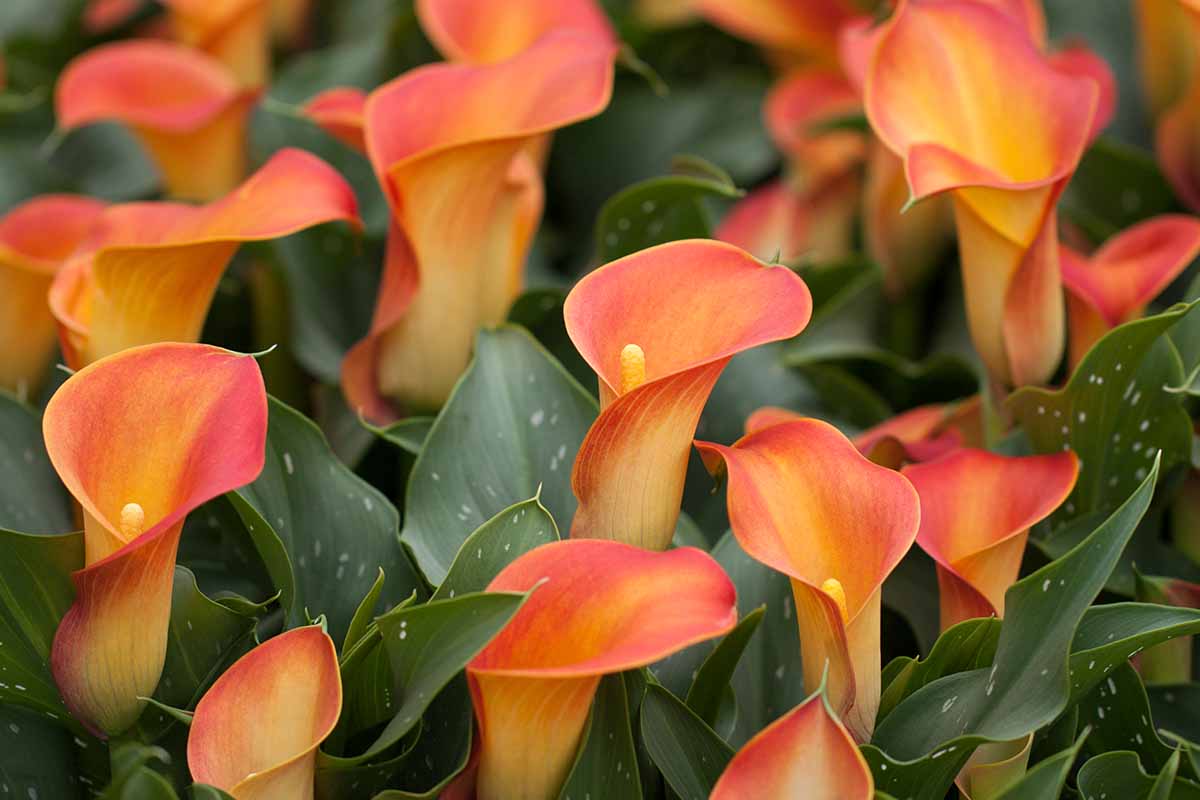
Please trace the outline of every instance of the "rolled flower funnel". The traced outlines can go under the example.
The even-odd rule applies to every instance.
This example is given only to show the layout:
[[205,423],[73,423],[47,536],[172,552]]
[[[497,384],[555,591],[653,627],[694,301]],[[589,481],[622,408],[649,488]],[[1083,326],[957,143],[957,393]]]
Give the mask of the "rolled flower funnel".
[[598,376],[601,411],[578,450],[571,486],[580,502],[570,531],[573,537],[612,539],[662,551],[670,543],[679,512],[692,437],[712,387],[731,357],[749,348],[799,334],[811,317],[811,297],[803,281],[787,268],[766,266],[733,245],[707,240],[687,240],[657,246],[604,265],[577,282],[563,306],[566,329],[575,346]]
[[261,374],[254,358],[205,345],[170,343],[134,348],[75,372],[51,398],[42,418],[47,452],[63,483],[82,507],[86,566],[72,575],[77,597],[57,629],[51,652],[51,670],[69,710],[97,734],[116,735],[133,725],[159,680],[165,656],[176,550],[186,515],[206,501],[253,481],[263,468],[268,406]]
[[168,9],[172,34],[177,41],[205,53],[224,65],[240,85],[251,88],[266,86],[270,77],[270,0],[158,0]]
[[415,69],[371,93],[365,108],[366,148],[392,212],[383,279],[368,336],[353,347],[343,363],[343,386],[351,407],[378,421],[393,419],[402,411],[439,408],[467,365],[477,329],[500,323],[522,288],[524,261],[543,209],[543,189],[540,166],[545,133],[601,112],[611,95],[614,46],[571,32],[550,33],[511,60],[492,65],[437,64]]
[[717,26],[775,52],[790,61],[803,60],[836,64],[838,36],[841,27],[864,12],[854,0],[695,0],[694,6],[699,13]]
[[578,749],[595,690],[602,676],[650,664],[693,644],[728,632],[737,623],[736,590],[719,565],[704,552],[688,547],[658,553],[615,542],[566,540],[545,545],[523,555],[498,574],[487,590],[533,593],[497,637],[466,667],[479,729],[477,791],[478,799],[517,798],[532,800],[557,797]]
[[[1044,383],[1058,366],[1066,341],[1054,206],[1090,138],[1101,91],[1096,79],[1057,70],[1017,20],[1002,11],[967,0],[904,0],[881,33],[866,76],[865,107],[874,132],[903,162],[913,202],[950,191],[953,201],[971,336],[994,382],[1002,387]],[[944,102],[950,93],[962,102]]]
[[342,707],[342,688],[336,650],[329,636],[317,625],[287,631],[254,648],[221,675],[197,704],[187,743],[188,767],[195,781],[221,789],[238,800],[312,800],[317,747],[334,729]]
[[351,87],[338,87],[319,93],[304,104],[301,110],[320,127],[352,149],[364,154],[366,150],[364,135],[364,118],[367,95],[363,90]]
[[710,800],[742,800],[753,797],[772,798],[805,798],[809,800],[871,800],[875,796],[873,776],[855,741],[830,708],[823,693],[817,693],[758,733],[735,754],[713,789]]
[[1066,287],[1071,363],[1077,364],[1096,341],[1112,328],[1141,316],[1147,305],[1184,271],[1200,251],[1200,219],[1185,215],[1162,215],[1139,223],[1107,240],[1092,256],[1086,257],[1063,246],[1061,251],[1063,278]]
[[921,527],[916,541],[937,563],[942,631],[969,618],[1004,615],[1004,594],[1017,577],[1030,527],[1050,515],[1073,491],[1080,465],[1073,452],[1011,458],[977,449],[961,449],[935,461],[906,466],[902,471],[916,489],[921,499]]
[[552,31],[571,31],[615,47],[617,39],[605,13],[597,0],[507,0],[501,3],[490,0],[416,0],[416,11],[422,30],[447,60],[483,64],[503,61],[525,50],[545,34]]
[[42,382],[55,348],[56,328],[47,300],[47,295],[55,275],[104,208],[103,202],[86,197],[70,195],[43,195],[17,206],[0,219],[0,389],[11,391],[23,400],[35,392]]
[[146,40],[129,40],[92,48],[68,63],[55,88],[55,105],[59,129],[65,131],[108,120],[126,125],[140,140],[161,173],[167,193],[177,199],[206,201],[215,199],[235,187],[246,173],[246,124],[256,94],[242,88],[224,66],[204,54],[179,44]]
[[321,223],[341,220],[359,226],[355,196],[346,181],[329,165],[303,150],[283,149],[235,191],[216,202],[201,207],[170,203],[135,203],[110,207],[97,221],[93,237],[58,274],[50,291],[50,306],[58,322],[61,343],[68,365],[75,369],[129,347],[161,341],[197,341],[219,280],[241,242],[275,239]]
[[911,547],[917,533],[920,516],[918,496],[905,476],[867,460],[835,427],[811,418],[772,425],[747,435],[731,446],[697,441],[696,445],[711,473],[727,475],[727,502],[732,531],[748,555],[791,578],[801,642],[805,689],[815,692],[827,670],[828,701],[858,742],[870,740],[880,695],[880,600],[882,583]]

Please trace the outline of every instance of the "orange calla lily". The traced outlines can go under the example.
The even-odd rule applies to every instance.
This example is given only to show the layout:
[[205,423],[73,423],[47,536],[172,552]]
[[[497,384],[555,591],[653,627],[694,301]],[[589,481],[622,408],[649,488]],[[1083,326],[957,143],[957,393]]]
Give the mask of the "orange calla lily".
[[565,300],[565,326],[573,343],[598,376],[601,412],[582,443],[574,465],[572,487],[580,502],[570,531],[573,537],[613,539],[662,550],[670,543],[679,512],[691,440],[710,391],[731,357],[751,347],[794,336],[804,328],[811,315],[811,296],[802,280],[785,267],[768,267],[732,245],[707,240],[687,240],[650,248],[602,266],[579,281]]
[[273,38],[287,47],[296,48],[302,46],[310,33],[310,27],[313,8],[313,0],[269,0],[269,10],[270,26]]
[[318,745],[334,730],[342,707],[342,686],[335,647],[329,636],[317,625],[291,630],[272,638],[247,653],[220,676],[197,704],[187,742],[188,767],[195,781],[217,787],[239,800],[310,800],[314,795],[313,779]]
[[1139,223],[1109,239],[1089,258],[1063,247],[1061,252],[1063,279],[1067,289],[1071,363],[1076,365],[1096,341],[1111,328],[1140,316],[1149,302],[1159,294],[1187,267],[1200,251],[1200,219],[1183,215],[1162,215]]
[[82,507],[86,566],[72,575],[78,595],[58,627],[51,650],[51,670],[69,710],[97,734],[118,735],[133,724],[158,683],[165,657],[176,550],[186,515],[204,502],[253,481],[263,468],[268,407],[261,374],[254,358],[199,344],[159,344],[128,350],[84,368],[69,378],[47,403],[43,424],[47,453],[64,484]]
[[910,548],[917,534],[920,515],[918,496],[905,476],[867,460],[836,428],[813,418],[775,424],[743,437],[732,446],[696,441],[705,463],[715,475],[723,469],[728,477],[727,501],[732,531],[747,554],[791,578],[801,641],[805,688],[815,692],[827,668],[829,701],[857,741],[870,740],[880,695],[880,603],[882,583]]
[[753,191],[734,205],[714,232],[714,238],[736,246],[764,260],[778,258],[786,262],[793,262],[803,257],[825,260],[835,259],[848,253],[853,239],[854,217],[859,201],[859,181],[856,175],[846,175],[830,181],[807,193],[800,193],[786,181],[773,181]]
[[841,27],[863,12],[852,0],[695,0],[694,5],[699,12],[716,25],[736,35],[775,51],[789,60],[813,60],[831,64],[836,63],[838,34]]
[[95,47],[70,62],[60,77],[54,94],[59,127],[64,131],[102,121],[117,121],[129,127],[149,152],[162,175],[168,193],[179,199],[211,200],[231,190],[245,175],[245,129],[255,94],[242,89],[226,69],[211,58],[182,45],[148,40],[131,40]]
[[226,66],[241,86],[255,88],[267,85],[270,75],[270,15],[269,0],[158,0],[169,10],[170,24],[173,36],[179,42],[204,52]]
[[615,542],[570,540],[544,545],[518,558],[491,581],[488,591],[533,592],[502,632],[466,667],[479,728],[479,760],[476,794],[477,798],[556,798],[579,746],[594,693],[601,676],[650,664],[690,645],[724,634],[737,623],[736,594],[733,584],[710,555],[690,547],[658,553]]
[[69,195],[44,195],[17,206],[0,219],[0,348],[0,387],[13,392],[24,400],[41,384],[54,350],[56,337],[54,320],[47,302],[47,295],[55,274],[104,208],[104,204],[91,198]]
[[1004,594],[1017,577],[1030,527],[1052,513],[1072,492],[1079,472],[1079,461],[1072,452],[1022,457],[1009,457],[975,449],[960,449],[932,462],[905,466],[901,472],[911,481],[921,498],[921,527],[916,541],[937,563],[942,630],[969,618],[1004,615]]
[[366,149],[364,134],[364,119],[367,94],[363,90],[350,87],[338,87],[319,93],[304,104],[302,111],[324,130],[351,148],[365,155]]
[[1151,111],[1156,121],[1155,149],[1165,175],[1181,200],[1192,210],[1200,210],[1200,159],[1195,155],[1200,141],[1200,4],[1186,0],[1138,0],[1134,5],[1138,23],[1142,72]]
[[62,347],[68,364],[74,369],[128,347],[159,341],[197,341],[221,274],[242,242],[277,238],[320,223],[343,220],[359,225],[354,191],[332,167],[304,150],[286,149],[279,152],[239,188],[221,200],[201,207],[169,203],[135,203],[110,207],[96,222],[95,238],[60,271],[50,291],[50,306],[58,322]]
[[540,166],[546,132],[600,113],[610,98],[615,46],[572,32],[550,33],[509,61],[485,66],[437,64],[416,69],[371,93],[365,107],[366,148],[392,210],[384,275],[369,335],[350,350],[343,364],[343,385],[350,405],[374,420],[394,419],[400,409],[433,409],[441,405],[466,367],[477,328],[500,323],[521,289],[524,260],[542,212],[543,188]]
[[811,697],[755,735],[731,760],[713,789],[709,800],[742,800],[753,797],[774,798],[805,798],[809,800],[870,800],[875,796],[873,775],[854,740],[832,711],[822,692]]
[[572,31],[582,36],[594,38],[597,43],[615,47],[617,40],[606,15],[596,0],[507,0],[501,3],[490,0],[416,0],[416,10],[422,29],[447,60],[482,64],[499,62],[511,58],[529,47],[546,33],[553,31]]
[[[872,127],[883,142],[903,160],[913,201],[950,191],[954,203],[969,323],[974,343],[995,382],[1006,387],[1045,382],[1057,368],[1063,351],[1065,332],[1054,204],[1078,163],[1092,130],[1101,90],[1093,78],[1060,72],[1039,50],[1023,26],[1006,13],[967,0],[904,0],[880,35],[866,76],[865,105]],[[950,92],[962,102],[944,102]]]

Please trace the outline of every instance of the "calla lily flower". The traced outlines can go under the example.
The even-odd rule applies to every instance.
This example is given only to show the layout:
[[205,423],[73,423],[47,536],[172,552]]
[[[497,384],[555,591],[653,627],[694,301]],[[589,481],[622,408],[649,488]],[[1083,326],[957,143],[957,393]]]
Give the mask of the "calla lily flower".
[[[1175,638],[1150,647],[1138,655],[1136,664],[1144,682],[1148,684],[1182,684],[1192,681],[1193,663],[1193,636],[1188,635]],[[1177,578],[1146,576],[1136,572],[1135,595],[1138,601],[1200,610],[1200,585]]]
[[852,0],[694,0],[695,8],[711,22],[735,35],[766,47],[791,61],[804,60],[836,64],[839,29],[863,12]]
[[1079,463],[1073,452],[1012,458],[976,449],[960,449],[932,462],[905,466],[902,471],[921,496],[921,525],[917,542],[937,563],[942,631],[969,618],[1004,615],[1004,593],[1017,578],[1030,527],[1048,516],[1071,494],[1078,475]]
[[[1064,347],[1065,331],[1054,206],[1088,143],[1101,91],[1094,78],[1062,73],[1041,53],[1024,28],[1006,13],[966,0],[904,0],[881,33],[866,78],[865,105],[872,127],[883,142],[903,160],[913,202],[949,191],[953,199],[970,327],[975,345],[994,380],[1003,387],[1045,382],[1058,366]],[[962,102],[945,103],[948,93]]]
[[188,767],[195,781],[221,789],[238,800],[311,800],[314,795],[313,779],[318,745],[333,731],[342,707],[342,686],[335,647],[329,636],[317,625],[287,631],[254,648],[222,674],[200,700],[194,713],[187,744]]
[[990,800],[1000,797],[1026,774],[1033,740],[1033,733],[1015,740],[984,743],[975,749],[967,763],[954,780],[964,800]]
[[1071,363],[1077,364],[1096,341],[1112,328],[1140,316],[1149,302],[1159,294],[1187,267],[1200,251],[1200,219],[1183,215],[1164,215],[1141,222],[1114,236],[1090,257],[1085,257],[1065,247],[1061,251],[1063,280],[1068,290],[1067,302],[1070,337]]
[[173,37],[181,43],[205,53],[225,65],[241,86],[256,88],[267,85],[270,75],[270,15],[269,0],[159,0],[168,10]]
[[598,376],[601,411],[579,449],[572,476],[572,487],[580,503],[570,532],[573,537],[614,539],[661,551],[670,543],[679,512],[692,437],[710,391],[731,357],[751,347],[794,336],[804,328],[811,315],[811,296],[802,280],[785,267],[768,267],[732,245],[706,240],[687,240],[650,248],[602,266],[579,281],[565,300],[565,328],[576,347]]
[[849,174],[830,181],[811,192],[801,193],[786,180],[773,181],[751,192],[732,207],[714,232],[714,238],[736,246],[764,260],[775,259],[791,263],[805,256],[831,261],[850,252],[854,233],[854,218],[859,202],[859,180],[857,175]]
[[352,189],[332,167],[306,151],[287,149],[280,151],[238,189],[219,201],[201,207],[169,203],[135,203],[110,207],[96,222],[95,238],[60,271],[50,291],[50,306],[59,324],[60,340],[68,365],[75,369],[128,347],[160,341],[197,341],[220,276],[242,242],[277,238],[320,223],[344,219],[358,226],[356,201]]
[[130,40],[92,48],[69,63],[57,83],[55,101],[59,127],[63,131],[102,121],[116,121],[128,126],[149,152],[162,175],[168,193],[179,199],[208,201],[231,190],[245,175],[245,130],[255,93],[244,90],[222,64],[183,45],[147,40]]
[[727,632],[737,623],[736,590],[721,568],[709,555],[690,547],[658,553],[615,542],[570,540],[544,545],[518,558],[495,577],[488,591],[533,592],[506,627],[466,668],[479,728],[479,755],[476,795],[481,800],[520,798],[531,800],[557,797],[579,746],[595,690],[602,676],[650,664],[684,648]]
[[1138,0],[1134,5],[1138,23],[1142,72],[1151,111],[1156,121],[1155,149],[1165,175],[1181,200],[1192,210],[1200,210],[1200,160],[1195,156],[1200,138],[1200,45],[1200,4],[1186,0]]
[[73,574],[77,595],[57,629],[51,651],[51,670],[68,709],[98,735],[118,735],[134,723],[160,679],[166,648],[176,550],[186,515],[202,503],[255,480],[263,467],[268,407],[261,374],[253,358],[206,345],[170,343],[135,348],[105,359],[75,373],[50,399],[42,419],[47,453],[57,473],[82,508],[86,566]]
[[1200,470],[1193,468],[1188,470],[1170,507],[1170,525],[1172,542],[1175,548],[1181,552],[1195,564],[1200,566]]
[[696,445],[711,473],[728,475],[727,502],[732,531],[744,550],[753,558],[790,577],[795,601],[806,690],[815,691],[828,668],[827,689],[830,703],[857,741],[869,741],[878,708],[880,689],[880,624],[882,583],[911,547],[918,530],[920,512],[918,496],[904,475],[870,462],[833,426],[812,418],[772,425],[743,437],[731,447],[697,440]]
[[731,760],[713,789],[710,800],[742,800],[753,797],[774,798],[805,798],[809,800],[870,800],[875,796],[873,776],[854,740],[831,710],[823,694],[813,696],[755,735]]
[[313,6],[312,0],[269,0],[269,8],[270,26],[273,38],[286,47],[295,48],[302,46],[309,35]]
[[312,98],[303,106],[302,111],[324,130],[351,148],[361,153],[366,154],[366,146],[364,136],[364,119],[367,94],[363,90],[350,87],[338,87],[320,93]]
[[454,61],[484,64],[504,61],[526,50],[545,34],[552,31],[571,31],[582,36],[592,38],[599,44],[616,47],[617,39],[605,13],[596,0],[507,0],[501,3],[490,0],[416,0],[416,11],[423,31],[446,59]]
[[68,195],[45,195],[21,204],[0,219],[0,352],[0,387],[13,392],[21,399],[27,398],[41,383],[54,351],[56,336],[54,320],[47,302],[47,295],[55,274],[104,208],[104,204],[90,198]]
[[500,323],[521,289],[524,260],[542,212],[543,188],[540,167],[546,132],[600,113],[610,99],[615,46],[570,31],[550,33],[509,61],[483,66],[437,64],[415,69],[370,94],[365,109],[366,148],[392,210],[384,275],[369,335],[350,350],[343,364],[343,386],[351,407],[378,421],[395,418],[399,409],[433,409],[442,405],[468,361],[477,328]]
[[[977,396],[958,403],[925,405],[908,410],[861,433],[852,440],[856,448],[873,462],[898,470],[903,463],[931,461],[965,445],[975,446],[981,443],[982,436],[977,419],[979,400]],[[774,407],[762,407],[748,417],[745,424],[746,433],[750,434],[777,424],[805,419],[804,415],[790,410]]]

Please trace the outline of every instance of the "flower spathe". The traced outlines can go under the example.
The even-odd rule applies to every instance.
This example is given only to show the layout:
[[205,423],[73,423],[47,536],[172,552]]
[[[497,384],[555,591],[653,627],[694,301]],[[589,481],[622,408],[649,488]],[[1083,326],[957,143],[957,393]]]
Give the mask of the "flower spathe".
[[47,453],[64,484],[82,508],[86,566],[72,575],[78,595],[57,629],[51,652],[51,671],[70,711],[98,734],[117,735],[134,723],[158,683],[165,655],[176,549],[186,514],[204,502],[253,481],[263,467],[268,407],[261,374],[254,358],[205,345],[168,343],[130,349],[84,368],[69,378],[47,403],[43,425]]
[[274,239],[323,222],[346,221],[359,226],[356,199],[350,187],[332,167],[305,151],[283,149],[233,193],[204,207],[170,203],[135,203],[113,206],[98,218],[92,238],[58,274],[50,291],[50,305],[58,324],[64,356],[73,369],[129,347],[160,341],[197,341],[220,277],[241,242]]
[[352,149],[365,154],[366,148],[364,137],[364,117],[367,94],[361,89],[350,87],[337,87],[317,94],[303,105],[302,109],[317,125]]
[[1185,215],[1162,215],[1141,222],[1113,236],[1088,258],[1063,246],[1061,254],[1063,278],[1067,293],[1071,364],[1077,364],[1096,341],[1111,328],[1140,316],[1146,306],[1174,280],[1200,252],[1200,219]]
[[190,728],[187,746],[188,767],[195,781],[220,788],[238,800],[311,800],[314,794],[313,780],[318,746],[334,729],[342,707],[342,688],[336,650],[330,637],[318,626],[307,626],[282,633],[255,647],[224,672],[199,701]]
[[[1045,382],[1058,366],[1066,340],[1054,206],[1090,138],[1101,91],[1096,79],[1055,68],[1020,23],[1007,13],[967,0],[904,0],[881,33],[866,75],[865,104],[870,124],[882,141],[903,160],[912,200],[952,192],[970,330],[974,343],[994,381],[1006,387]],[[947,94],[960,98],[960,102],[945,103]]]
[[128,126],[147,150],[160,171],[168,193],[178,199],[205,201],[217,198],[237,185],[246,172],[245,137],[247,118],[256,93],[243,89],[224,66],[202,53],[180,44],[147,40],[130,40],[94,47],[68,63],[55,88],[55,106],[59,128],[66,131],[97,122],[114,121]]
[[105,207],[101,201],[74,195],[43,195],[17,206],[0,219],[0,388],[14,392],[21,399],[26,399],[41,383],[54,350],[56,335],[55,323],[47,301],[47,294],[56,273]]
[[937,563],[942,630],[968,618],[1004,615],[1004,595],[1010,585],[1016,580],[1030,527],[1052,513],[1071,494],[1078,476],[1079,462],[1073,452],[1020,457],[1011,457],[965,447],[932,462],[905,466],[902,471],[916,489],[921,499],[921,527],[916,541]]
[[488,591],[533,592],[511,621],[466,668],[479,729],[478,799],[521,798],[528,800],[557,797],[578,748],[595,690],[601,676],[650,664],[689,645],[721,635],[737,622],[736,593],[731,581],[712,557],[692,547],[658,553],[615,542],[567,540],[544,545],[519,557],[492,580]]
[[605,13],[596,0],[506,0],[502,3],[491,0],[416,0],[416,11],[422,28],[428,38],[448,60],[482,64],[499,62],[515,56],[532,45],[545,34],[554,31],[571,31],[594,40],[599,44],[615,46],[617,39]]
[[707,240],[684,240],[650,248],[602,266],[579,281],[565,300],[565,326],[574,345],[598,376],[601,412],[582,443],[574,465],[571,484],[579,504],[570,532],[573,537],[612,539],[660,550],[669,545],[678,516],[692,437],[708,395],[728,361],[737,353],[758,345],[794,336],[804,328],[811,316],[811,297],[804,282],[786,267],[766,266],[733,245]]
[[735,754],[713,789],[710,800],[742,800],[753,797],[774,798],[804,798],[808,800],[871,800],[874,796],[874,780],[868,765],[851,735],[832,712],[823,693],[818,693],[760,731]]
[[863,12],[852,0],[695,0],[694,5],[697,11],[718,26],[740,37],[757,43],[790,60],[805,60],[836,64],[839,29]]
[[540,169],[545,133],[599,113],[610,100],[615,46],[575,32],[552,32],[512,59],[493,65],[436,64],[413,70],[371,93],[365,107],[366,148],[392,212],[382,281],[369,335],[351,349],[343,363],[343,387],[351,407],[378,421],[393,419],[403,410],[439,408],[467,365],[477,329],[500,323],[522,287],[524,261],[541,214],[544,194]]
[[168,9],[172,34],[177,41],[207,54],[224,65],[242,86],[256,88],[267,85],[270,75],[270,0],[158,0]]
[[834,427],[811,418],[773,424],[745,436],[732,446],[695,442],[710,472],[727,474],[727,502],[732,532],[748,555],[791,578],[801,642],[805,688],[815,692],[828,668],[828,700],[858,742],[870,740],[880,695],[880,600],[882,583],[910,548],[917,534],[920,515],[918,496],[904,475],[869,461]]

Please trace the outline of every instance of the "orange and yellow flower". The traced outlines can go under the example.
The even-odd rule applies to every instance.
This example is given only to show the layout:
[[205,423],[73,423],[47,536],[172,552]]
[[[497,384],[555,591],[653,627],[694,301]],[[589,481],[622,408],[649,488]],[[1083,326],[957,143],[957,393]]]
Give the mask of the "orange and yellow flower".
[[545,34],[554,31],[571,31],[604,45],[615,46],[617,41],[607,17],[596,0],[507,0],[501,3],[490,0],[417,0],[416,9],[422,30],[447,60],[480,64],[494,63],[506,60],[526,50]]
[[302,111],[324,130],[352,149],[364,154],[366,153],[366,145],[364,137],[364,119],[367,94],[361,89],[350,87],[337,87],[317,94],[302,106]]
[[[872,127],[883,142],[902,158],[913,202],[949,191],[953,199],[970,329],[976,347],[996,384],[1012,386],[1045,382],[1058,366],[1066,341],[1054,206],[1092,135],[1102,90],[1094,76],[1058,69],[1039,49],[1024,26],[1008,14],[969,0],[904,0],[881,32],[865,78],[865,105]],[[960,99],[947,104],[948,94]]]
[[614,539],[661,551],[670,543],[678,516],[692,437],[709,393],[729,360],[741,350],[797,335],[811,316],[811,298],[804,282],[786,267],[768,267],[732,245],[706,240],[687,240],[650,248],[602,266],[579,281],[565,300],[564,314],[567,331],[576,348],[598,376],[601,411],[579,449],[571,482],[580,503],[571,528],[572,537]]
[[318,746],[333,731],[342,707],[342,689],[336,649],[329,636],[317,625],[287,631],[254,648],[223,673],[201,699],[196,708],[187,743],[188,767],[195,781],[221,789],[238,800],[310,800],[314,795],[313,780]]
[[164,203],[133,203],[109,207],[97,220],[92,238],[59,272],[50,291],[50,306],[58,323],[62,348],[68,365],[75,369],[129,347],[161,341],[197,341],[220,277],[241,243],[276,238],[322,223],[341,219],[358,226],[357,205],[352,189],[332,167],[306,151],[287,149],[280,151],[252,177],[225,198],[204,206]]
[[875,796],[873,776],[854,740],[829,707],[822,692],[811,697],[757,734],[733,757],[713,789],[710,800],[742,800],[753,797],[774,798],[805,798],[809,800],[870,800]]
[[942,630],[969,618],[1004,615],[1004,592],[1017,578],[1030,527],[1052,513],[1073,490],[1079,471],[1079,460],[1070,452],[1012,458],[977,449],[961,449],[932,462],[905,466],[902,471],[921,496],[921,524],[917,544],[937,562]]
[[51,670],[69,710],[98,735],[117,735],[132,725],[157,686],[164,661],[177,545],[186,516],[201,503],[253,481],[263,468],[268,407],[261,374],[253,358],[200,344],[159,344],[128,350],[84,368],[70,377],[48,402],[43,421],[47,453],[64,484],[82,508],[86,566],[72,575],[78,595],[57,629],[51,652]]
[[1143,221],[1109,239],[1091,257],[1085,257],[1065,247],[1061,251],[1063,280],[1066,287],[1071,363],[1078,364],[1091,346],[1111,328],[1141,316],[1149,302],[1159,294],[1187,267],[1200,251],[1200,219],[1184,215],[1164,215]]
[[736,35],[765,47],[784,62],[805,61],[836,65],[838,56],[838,36],[843,26],[862,14],[862,10],[854,0],[694,0],[694,6],[707,19]]
[[833,426],[812,418],[774,424],[749,434],[731,446],[697,441],[696,445],[711,472],[728,476],[727,501],[731,528],[741,547],[753,558],[791,577],[802,649],[805,688],[814,692],[828,669],[828,699],[857,741],[869,741],[879,704],[881,656],[880,647],[881,584],[909,550],[917,534],[920,518],[919,497],[903,474],[870,462]]
[[343,385],[351,407],[378,421],[412,409],[435,409],[443,403],[468,363],[477,329],[501,322],[523,285],[523,265],[543,207],[543,186],[540,168],[546,133],[601,112],[611,95],[615,45],[570,31],[552,32],[508,61],[488,65],[440,64],[419,68],[372,92],[365,105],[366,148],[392,210],[383,278],[369,335],[350,350],[343,364]]
[[101,121],[116,121],[130,128],[148,151],[162,175],[168,193],[178,199],[208,201],[227,193],[241,181],[246,171],[245,137],[249,112],[257,94],[241,87],[224,66],[207,56],[182,45],[150,40],[132,40],[103,45],[87,51],[68,64],[55,87],[55,103],[59,128],[65,131]]
[[577,751],[600,677],[655,662],[687,646],[725,633],[737,623],[736,593],[733,584],[710,555],[689,547],[658,553],[615,542],[570,540],[544,545],[518,558],[491,581],[488,591],[533,592],[502,632],[468,665],[467,673],[479,729],[476,795],[480,800],[518,797],[533,800],[557,797]]
[[224,65],[242,86],[252,88],[266,86],[270,76],[270,0],[159,0],[168,10],[170,27],[173,37],[181,43],[205,53]]
[[70,195],[44,195],[21,204],[0,219],[0,370],[0,388],[13,392],[21,399],[26,399],[41,384],[55,348],[56,332],[47,297],[54,276],[103,210],[104,203],[90,198]]
[[1160,165],[1179,198],[1192,210],[1200,210],[1200,159],[1196,156],[1200,143],[1200,4],[1190,0],[1138,0],[1133,4],[1138,24],[1142,75],[1151,112],[1156,122],[1155,146]]

